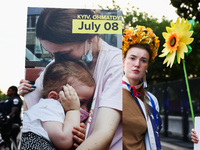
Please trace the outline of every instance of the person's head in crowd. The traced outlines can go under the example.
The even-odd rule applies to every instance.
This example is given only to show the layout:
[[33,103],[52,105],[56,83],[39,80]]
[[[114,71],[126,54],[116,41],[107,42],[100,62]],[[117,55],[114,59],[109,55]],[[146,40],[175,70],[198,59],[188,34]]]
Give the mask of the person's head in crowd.
[[18,96],[19,96],[18,93],[18,88],[15,86],[10,86],[7,91],[7,96],[11,97]]

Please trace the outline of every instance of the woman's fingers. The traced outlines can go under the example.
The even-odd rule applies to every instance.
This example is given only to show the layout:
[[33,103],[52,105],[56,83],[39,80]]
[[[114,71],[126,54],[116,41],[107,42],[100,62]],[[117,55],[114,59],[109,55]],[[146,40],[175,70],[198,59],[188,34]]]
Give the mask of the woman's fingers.
[[198,140],[194,138],[191,138],[191,141],[194,143],[198,143]]
[[75,126],[73,130],[72,129],[73,134],[80,138],[81,139],[83,139],[84,141],[85,137],[85,129],[81,130],[76,128]]
[[22,79],[21,81],[20,79],[20,85],[18,87],[19,95],[24,96],[24,94],[31,92],[36,88],[34,85],[30,84],[31,83],[27,80]]
[[191,141],[195,143],[198,143],[199,140],[195,130],[193,128],[191,131]]
[[76,148],[80,145],[77,144],[75,143],[72,145]]
[[85,123],[81,122],[80,125],[80,127],[85,128]]
[[77,142],[74,143],[74,147],[76,147],[77,148],[84,140],[75,135],[74,134],[73,139]]
[[72,132],[74,135],[74,139],[78,145],[79,144],[80,144],[84,141],[85,137],[85,130],[84,126],[85,126],[83,122],[82,124],[81,122],[80,127],[74,127],[72,131]]
[[21,79],[20,81],[20,85],[22,83],[28,83],[30,81],[23,79]]
[[84,126],[85,128],[85,124],[84,123],[80,123],[80,127],[74,127],[75,130],[83,134],[84,136],[83,138],[85,138],[85,132],[86,132]]
[[85,125],[86,124],[82,123],[81,122],[80,127],[74,127],[72,131],[73,135],[74,133],[73,139],[75,140],[74,147],[76,147],[77,149],[78,145],[80,145],[85,139],[85,127],[84,129]]

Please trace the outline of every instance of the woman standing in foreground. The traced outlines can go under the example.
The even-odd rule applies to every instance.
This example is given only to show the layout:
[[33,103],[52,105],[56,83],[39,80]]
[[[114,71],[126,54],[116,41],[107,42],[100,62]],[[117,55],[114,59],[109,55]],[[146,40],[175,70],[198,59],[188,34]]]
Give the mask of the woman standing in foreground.
[[124,32],[122,47],[123,53],[123,69],[124,73],[123,78],[123,112],[122,116],[123,120],[123,150],[131,150],[135,149],[146,150],[160,150],[161,148],[159,137],[159,132],[161,128],[161,119],[159,113],[159,107],[158,102],[155,96],[145,90],[143,86],[146,79],[145,73],[148,68],[149,64],[153,61],[157,54],[157,51],[159,47],[159,42],[160,42],[156,36],[151,29],[143,26],[137,26],[136,28],[132,28],[132,27]]

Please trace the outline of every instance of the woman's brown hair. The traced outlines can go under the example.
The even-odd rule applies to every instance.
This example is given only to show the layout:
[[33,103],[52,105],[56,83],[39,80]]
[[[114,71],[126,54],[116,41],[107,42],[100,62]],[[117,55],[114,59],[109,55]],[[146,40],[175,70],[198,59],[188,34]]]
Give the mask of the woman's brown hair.
[[88,39],[90,39],[96,35],[97,34],[78,34],[72,33],[72,21],[73,19],[77,19],[77,15],[85,15],[90,16],[91,19],[92,17],[92,16],[97,14],[94,10],[88,9],[71,9],[53,8],[44,8],[41,13],[37,22],[36,29],[36,36],[40,39],[49,41],[53,43],[60,44],[74,42],[83,42]]

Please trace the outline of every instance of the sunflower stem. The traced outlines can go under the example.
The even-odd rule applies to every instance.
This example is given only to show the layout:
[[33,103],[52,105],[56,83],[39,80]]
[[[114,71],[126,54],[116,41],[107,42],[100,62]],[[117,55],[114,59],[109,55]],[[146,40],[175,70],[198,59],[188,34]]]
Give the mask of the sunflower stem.
[[185,60],[183,58],[182,63],[183,61],[183,67],[185,78],[187,90],[188,96],[190,107],[192,117],[193,123],[193,127],[195,122],[194,117],[193,108],[192,103],[190,91],[188,80],[186,68],[185,64]]

